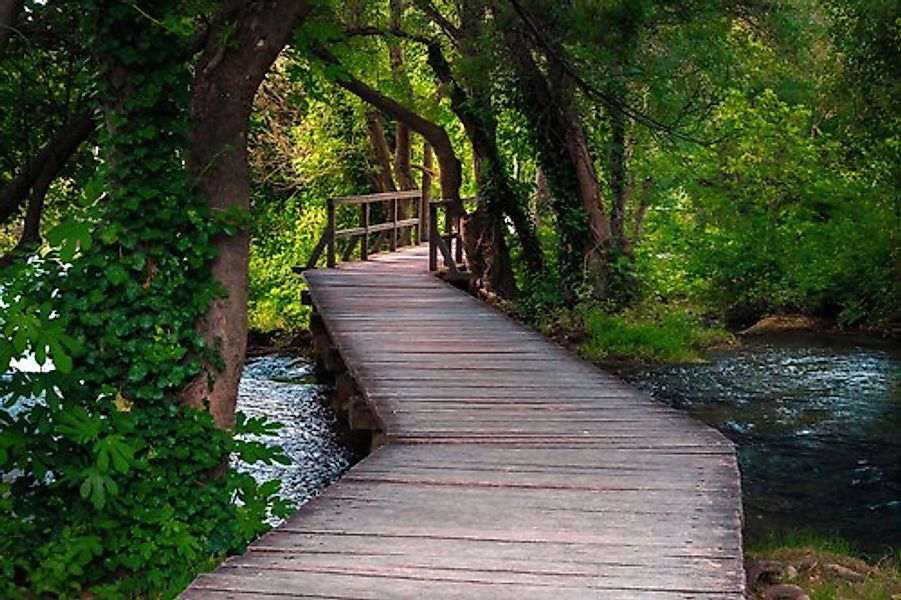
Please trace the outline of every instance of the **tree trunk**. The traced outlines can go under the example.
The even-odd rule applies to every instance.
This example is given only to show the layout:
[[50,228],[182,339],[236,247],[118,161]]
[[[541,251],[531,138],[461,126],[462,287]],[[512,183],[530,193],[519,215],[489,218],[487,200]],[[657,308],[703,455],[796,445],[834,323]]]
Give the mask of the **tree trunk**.
[[[385,134],[382,115],[377,111],[370,111],[367,115],[367,131],[374,158],[373,192],[383,192],[396,191],[391,165],[391,156],[387,139]],[[370,204],[369,222],[383,222],[389,213],[391,202],[385,202]],[[374,242],[370,245],[369,236],[360,237],[360,243],[365,245],[366,253],[382,251],[382,246],[387,240],[385,232],[379,232],[375,237]],[[344,254],[349,255],[355,244],[355,240],[351,239],[347,247],[348,251]],[[360,227],[365,225],[365,213],[361,213]]]
[[610,218],[613,241],[620,251],[627,255],[631,255],[631,250],[628,246],[628,241],[625,231],[625,214],[627,198],[626,143],[626,117],[620,111],[612,111],[610,115],[611,135],[608,163],[612,201]]
[[572,106],[571,90],[561,69],[550,57],[547,62],[548,75],[544,74],[532,57],[527,38],[512,29],[504,33],[508,49],[519,79],[523,109],[529,119],[533,129],[541,167],[553,192],[552,198],[561,240],[560,261],[567,293],[571,296],[574,286],[583,283],[591,283],[598,295],[605,293],[606,249],[611,237],[610,222],[601,205],[600,186],[584,133]]
[[392,175],[390,151],[384,130],[382,117],[379,113],[374,111],[367,114],[367,130],[370,143],[373,153],[374,172],[372,176],[375,192],[381,192],[396,191],[394,179]]
[[[206,197],[214,213],[235,210],[248,211],[250,186],[246,147],[249,118],[255,93],[264,76],[288,41],[295,26],[309,14],[309,4],[302,0],[269,0],[224,8],[214,24],[196,68],[189,107],[190,125],[187,164],[195,189]],[[227,293],[213,303],[199,327],[206,342],[220,352],[222,369],[207,364],[208,373],[214,378],[211,386],[207,377],[201,376],[183,392],[183,401],[197,408],[203,408],[206,401],[218,427],[227,428],[233,427],[238,385],[245,357],[247,338],[247,318],[249,234],[244,229],[239,234],[219,240],[219,253],[211,266],[213,275]],[[229,42],[223,43],[227,31]]]
[[394,172],[397,180],[398,189],[403,190],[411,190],[416,189],[416,185],[412,173],[411,159],[412,149],[410,128],[404,122],[397,122],[395,132]]
[[[493,218],[502,224],[504,213],[510,218],[522,246],[524,259],[529,270],[536,274],[543,270],[542,253],[534,226],[514,190],[504,166],[496,141],[496,124],[493,111],[485,94],[477,90],[470,95],[454,80],[449,66],[438,45],[429,45],[428,61],[439,80],[450,89],[451,106],[463,125],[472,144],[477,182],[483,200],[487,203],[489,212],[494,213]],[[509,258],[495,257],[494,262],[499,265],[511,265]],[[506,244],[502,248],[498,246],[497,251],[507,251]],[[484,245],[478,245],[482,250],[488,250]]]
[[[399,190],[412,190],[416,188],[412,173],[411,162],[411,130],[403,121],[396,122],[395,137],[394,172]],[[394,38],[389,41],[389,54],[392,72],[402,87],[405,102],[409,102],[412,98],[412,90],[404,66],[404,56],[403,49],[399,40]],[[404,0],[390,0],[390,25],[393,30],[401,30]]]
[[[412,173],[411,162],[411,130],[403,121],[396,121],[395,133],[394,172],[399,191],[416,190],[416,186]],[[397,38],[389,40],[389,54],[392,71],[395,79],[401,85],[405,102],[409,103],[413,96],[412,89],[404,65],[404,57],[402,45]],[[402,25],[402,17],[405,6],[405,0],[390,0],[389,4],[390,12],[390,27],[395,30],[400,30]],[[398,202],[397,209],[398,219],[407,219],[410,215],[410,205],[408,201]],[[401,246],[409,245],[411,241],[411,228],[404,228],[400,233],[398,241]]]
[[535,191],[533,201],[533,219],[537,227],[541,226],[543,215],[550,205],[551,199],[551,193],[544,170],[540,165],[536,170],[535,181]]
[[505,298],[513,298],[517,291],[509,252],[504,233],[504,223],[483,203],[462,220],[462,237],[467,259],[467,266],[471,273],[471,285],[478,294],[489,299],[499,296]]
[[431,202],[432,194],[432,182],[433,152],[431,146],[427,141],[423,141],[423,156],[421,188],[422,194],[419,210],[420,226],[420,237],[418,241],[422,243],[429,240],[429,206]]
[[23,4],[23,0],[0,0],[0,59],[4,54],[15,26],[15,22]]
[[586,265],[603,263],[606,249],[611,238],[611,224],[603,209],[601,188],[586,138],[577,118],[570,109],[562,108],[560,126],[565,133],[565,142],[570,161],[578,183],[580,201],[588,219],[589,237],[583,250],[583,259]]

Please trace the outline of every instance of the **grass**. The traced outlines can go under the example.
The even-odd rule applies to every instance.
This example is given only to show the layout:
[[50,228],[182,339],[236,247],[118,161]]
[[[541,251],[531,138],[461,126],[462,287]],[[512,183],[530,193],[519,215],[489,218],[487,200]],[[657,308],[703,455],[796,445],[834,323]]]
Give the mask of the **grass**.
[[[901,597],[901,554],[897,548],[879,559],[860,554],[848,542],[837,536],[824,536],[796,530],[748,546],[745,553],[747,559],[757,560],[778,561],[787,567],[791,565],[793,570],[784,573],[778,582],[801,586],[812,600],[896,600]],[[857,576],[849,577],[842,569],[850,570]]]
[[685,309],[665,306],[642,306],[615,314],[605,312],[602,308],[595,306],[584,311],[582,325],[586,338],[579,351],[585,358],[594,361],[689,362],[700,361],[700,350],[717,343],[724,343],[730,339],[729,334],[721,329],[705,327],[698,316]]
[[750,544],[745,548],[750,553],[766,553],[785,548],[806,548],[820,552],[851,556],[863,558],[863,554],[859,553],[848,541],[836,534],[819,534],[804,530],[790,530],[776,535],[772,535],[762,540]]

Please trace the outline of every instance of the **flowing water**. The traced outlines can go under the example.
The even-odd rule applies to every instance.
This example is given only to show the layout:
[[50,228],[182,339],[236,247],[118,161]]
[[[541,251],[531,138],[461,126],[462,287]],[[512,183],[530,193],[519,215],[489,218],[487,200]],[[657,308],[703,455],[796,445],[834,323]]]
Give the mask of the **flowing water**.
[[715,353],[703,364],[620,370],[620,375],[637,387],[715,427],[736,443],[742,472],[746,537],[751,541],[792,530],[807,530],[825,535],[837,533],[862,550],[874,552],[901,548],[901,352],[897,347],[824,336],[786,335],[746,341],[741,347]]
[[282,428],[277,435],[265,440],[280,447],[290,460],[289,465],[249,465],[236,461],[237,468],[249,472],[261,480],[280,479],[282,483],[280,495],[298,506],[310,499],[343,474],[359,457],[341,438],[336,417],[328,404],[328,388],[320,384],[313,375],[312,365],[307,360],[281,356],[264,356],[249,360],[244,369],[239,390],[238,409],[249,416],[262,416],[282,424]]

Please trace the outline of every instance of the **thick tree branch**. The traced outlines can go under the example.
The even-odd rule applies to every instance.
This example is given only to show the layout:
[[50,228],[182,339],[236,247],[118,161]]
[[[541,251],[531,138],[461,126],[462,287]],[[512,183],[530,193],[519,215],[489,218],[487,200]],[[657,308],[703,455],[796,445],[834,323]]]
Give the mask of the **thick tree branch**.
[[[376,90],[348,73],[346,71],[334,79],[334,83],[347,90],[394,120],[401,121],[428,141],[432,147],[439,162],[441,188],[443,199],[454,203],[459,214],[463,213],[459,190],[462,180],[462,167],[447,133],[444,128],[414,112],[393,99]],[[327,65],[342,67],[340,61],[323,47],[317,46],[310,49],[313,55]]]
[[16,214],[32,189],[41,181],[54,178],[81,144],[90,137],[95,128],[95,124],[88,110],[82,110],[70,119],[58,130],[37,155],[30,160],[18,175],[5,186],[0,194],[0,224],[5,223]]

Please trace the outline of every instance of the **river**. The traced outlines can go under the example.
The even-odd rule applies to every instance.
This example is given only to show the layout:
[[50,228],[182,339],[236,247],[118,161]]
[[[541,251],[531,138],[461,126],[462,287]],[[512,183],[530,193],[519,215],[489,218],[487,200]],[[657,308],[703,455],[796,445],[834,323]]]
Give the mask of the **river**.
[[618,369],[620,375],[635,386],[719,429],[737,445],[742,475],[746,538],[751,542],[797,529],[824,535],[839,534],[860,550],[877,553],[901,547],[901,356],[897,346],[844,337],[796,334],[746,340],[740,347],[714,352],[704,364]]

